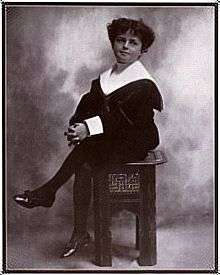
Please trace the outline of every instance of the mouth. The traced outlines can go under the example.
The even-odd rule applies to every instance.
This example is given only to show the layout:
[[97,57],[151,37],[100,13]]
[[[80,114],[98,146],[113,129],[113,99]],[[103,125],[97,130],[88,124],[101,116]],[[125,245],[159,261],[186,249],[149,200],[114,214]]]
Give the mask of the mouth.
[[120,54],[124,56],[130,55],[129,54],[129,53],[124,51],[120,51]]

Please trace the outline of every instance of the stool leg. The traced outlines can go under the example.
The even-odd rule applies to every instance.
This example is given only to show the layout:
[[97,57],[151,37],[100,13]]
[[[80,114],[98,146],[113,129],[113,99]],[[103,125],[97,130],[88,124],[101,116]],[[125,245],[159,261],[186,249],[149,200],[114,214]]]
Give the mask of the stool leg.
[[136,250],[139,250],[139,218],[137,214],[136,217],[136,245],[135,246]]
[[110,210],[108,198],[106,190],[102,187],[105,185],[104,182],[100,184],[95,185],[94,192],[95,220],[94,218],[95,224],[95,264],[99,266],[112,266],[111,247],[111,233],[109,229],[110,227]]
[[97,215],[98,213],[96,214],[95,223],[95,261],[96,265],[101,266],[112,266],[111,247],[111,233],[109,230],[109,218],[107,217],[103,218],[103,214]]
[[140,249],[140,255],[138,261],[139,265],[144,266],[151,266],[156,264],[156,209],[155,202],[156,198],[155,185],[155,165],[149,165],[144,169],[142,170],[141,177],[141,190],[140,194],[141,198],[140,207],[140,243],[139,241]]

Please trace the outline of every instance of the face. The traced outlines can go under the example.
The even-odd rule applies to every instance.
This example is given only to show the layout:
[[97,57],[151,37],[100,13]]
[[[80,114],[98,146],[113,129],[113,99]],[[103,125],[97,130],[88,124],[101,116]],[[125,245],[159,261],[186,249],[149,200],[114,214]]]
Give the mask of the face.
[[138,36],[131,34],[129,30],[126,33],[122,34],[116,36],[113,46],[113,50],[117,61],[119,63],[126,64],[130,64],[137,60],[138,60],[142,53],[141,48],[142,50],[142,42]]

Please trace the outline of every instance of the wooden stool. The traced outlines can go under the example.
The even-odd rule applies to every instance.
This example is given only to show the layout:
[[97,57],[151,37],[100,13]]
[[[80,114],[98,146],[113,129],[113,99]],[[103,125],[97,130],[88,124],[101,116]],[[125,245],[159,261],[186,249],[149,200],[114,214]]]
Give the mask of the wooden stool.
[[158,151],[150,151],[144,161],[140,161],[126,164],[116,168],[109,170],[96,173],[93,178],[94,184],[94,211],[95,215],[94,219],[95,225],[95,263],[99,266],[112,266],[111,243],[111,234],[110,230],[112,211],[117,210],[126,209],[136,214],[136,249],[140,250],[138,262],[141,266],[156,265],[156,212],[155,169],[156,165],[167,162],[163,152],[156,150]]

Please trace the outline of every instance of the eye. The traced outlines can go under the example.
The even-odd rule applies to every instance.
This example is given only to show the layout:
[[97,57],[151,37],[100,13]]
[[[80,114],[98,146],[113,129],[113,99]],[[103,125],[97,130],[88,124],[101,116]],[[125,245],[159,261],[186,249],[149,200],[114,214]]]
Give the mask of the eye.
[[115,39],[116,42],[121,43],[125,42],[125,39],[121,37],[119,37]]
[[138,42],[135,40],[131,40],[130,43],[132,45],[138,45]]

